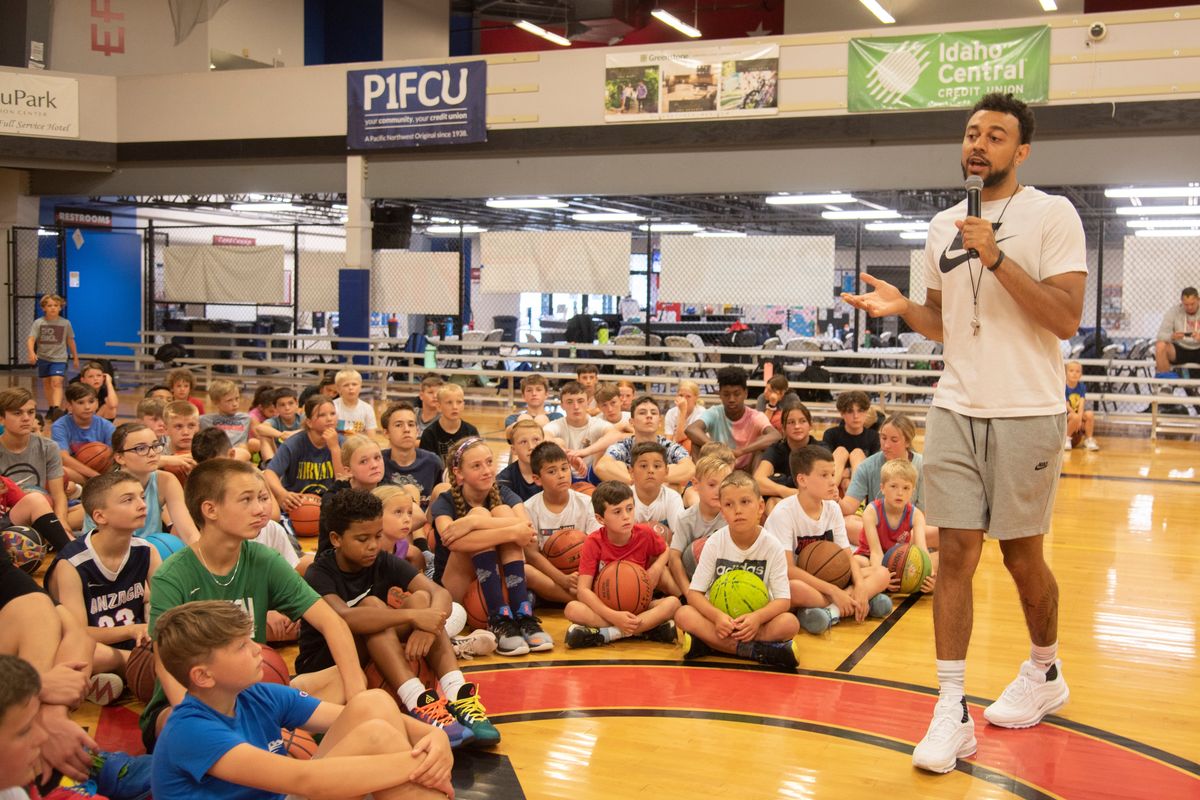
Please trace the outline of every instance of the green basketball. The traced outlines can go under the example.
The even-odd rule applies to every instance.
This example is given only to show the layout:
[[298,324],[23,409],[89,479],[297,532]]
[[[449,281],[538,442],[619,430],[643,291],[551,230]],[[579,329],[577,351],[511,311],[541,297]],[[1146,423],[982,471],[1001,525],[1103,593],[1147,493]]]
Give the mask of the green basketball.
[[765,584],[762,579],[747,570],[730,570],[715,580],[708,591],[708,599],[716,608],[734,619],[761,609],[769,603],[770,597]]

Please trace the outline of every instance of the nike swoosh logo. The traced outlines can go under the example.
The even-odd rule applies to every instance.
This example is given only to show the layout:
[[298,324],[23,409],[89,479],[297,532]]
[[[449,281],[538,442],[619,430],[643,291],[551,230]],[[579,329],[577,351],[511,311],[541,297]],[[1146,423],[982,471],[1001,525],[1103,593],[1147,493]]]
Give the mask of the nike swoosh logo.
[[370,588],[354,598],[346,601],[346,605],[350,607],[355,607],[361,601],[367,597],[371,592]]
[[[939,259],[939,270],[944,274],[951,272],[955,268],[969,259],[971,255],[969,251],[963,250],[960,254],[953,256],[949,256],[949,250],[956,245],[961,248],[961,232],[955,238],[944,250]],[[997,245],[1014,237],[1016,234],[996,239]]]

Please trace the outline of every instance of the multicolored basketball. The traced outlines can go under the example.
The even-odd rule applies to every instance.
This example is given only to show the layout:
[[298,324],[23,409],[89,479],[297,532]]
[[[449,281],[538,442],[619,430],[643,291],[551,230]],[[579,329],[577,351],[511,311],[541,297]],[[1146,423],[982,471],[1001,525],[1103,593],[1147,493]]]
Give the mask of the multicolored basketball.
[[154,658],[152,644],[147,642],[135,647],[130,653],[126,662],[125,671],[125,677],[126,685],[135,698],[142,703],[148,703],[153,696],[156,680]]
[[840,588],[844,588],[850,584],[852,577],[850,554],[832,541],[820,540],[804,547],[796,557],[796,566],[802,570],[817,578]]
[[47,547],[40,534],[32,528],[16,525],[11,525],[0,531],[0,539],[9,558],[13,564],[28,574],[33,576],[39,570],[47,553]]
[[[467,615],[467,620],[470,626],[476,629],[486,630],[488,626],[488,615],[486,603],[479,582],[474,580],[463,597],[462,603]],[[504,592],[505,599],[507,603],[507,591],[505,587]]]
[[667,547],[670,547],[673,537],[673,533],[670,528],[663,523],[659,522],[660,523],[653,523],[652,527],[656,535],[663,539]]
[[263,673],[262,682],[274,683],[285,686],[290,686],[290,672],[282,657],[274,649],[267,645],[261,645],[262,653],[262,669]]
[[706,535],[693,541],[690,546],[682,551],[681,556],[681,561],[686,573],[689,578],[693,576],[698,565],[703,548],[709,537]]
[[900,593],[910,593],[919,590],[922,584],[932,573],[932,563],[928,554],[910,542],[902,542],[887,550],[884,556],[883,564],[894,576],[900,579]]
[[104,472],[111,466],[113,459],[113,450],[102,442],[87,442],[73,452],[74,458],[86,466],[98,472]]
[[608,563],[597,575],[594,588],[597,595],[604,604],[615,610],[639,614],[648,608],[652,598],[652,589],[646,571],[640,566],[632,562],[623,560]]
[[746,570],[737,569],[728,571],[718,577],[710,586],[707,596],[712,605],[722,612],[735,619],[763,608],[771,600],[766,586],[761,578]]
[[592,484],[585,481],[582,481],[572,484],[571,489],[586,495],[591,496],[595,490],[595,485]]
[[301,505],[287,512],[294,532],[298,536],[310,537],[318,536],[321,506],[321,496],[309,494],[301,494]]
[[586,536],[583,532],[576,529],[564,529],[555,532],[547,538],[542,547],[542,552],[553,566],[565,574],[570,574],[578,572],[580,559]]
[[301,729],[290,730],[282,728],[281,735],[284,751],[289,757],[299,760],[311,760],[316,754],[318,745],[312,735]]

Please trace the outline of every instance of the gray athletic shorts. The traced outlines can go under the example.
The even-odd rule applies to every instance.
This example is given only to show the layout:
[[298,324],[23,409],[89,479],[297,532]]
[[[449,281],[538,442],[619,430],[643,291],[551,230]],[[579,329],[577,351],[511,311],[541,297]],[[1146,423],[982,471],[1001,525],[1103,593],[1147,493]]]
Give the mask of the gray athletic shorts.
[[1049,530],[1063,452],[1067,414],[1009,418],[973,418],[934,406],[927,415],[923,470],[926,494],[925,510],[928,523],[943,528],[986,531],[994,539],[1015,539],[1044,534]]

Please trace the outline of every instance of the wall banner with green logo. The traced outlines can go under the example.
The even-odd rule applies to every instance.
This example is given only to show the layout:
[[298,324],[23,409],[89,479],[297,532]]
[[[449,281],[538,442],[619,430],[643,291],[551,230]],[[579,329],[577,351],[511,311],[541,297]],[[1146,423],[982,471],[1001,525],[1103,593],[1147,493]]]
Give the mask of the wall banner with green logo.
[[1048,26],[1016,28],[889,37],[851,39],[849,45],[848,82],[848,108],[850,112],[938,108],[971,106],[984,95],[993,92],[1011,93],[1028,103],[1046,102],[1048,98],[1050,31]]

